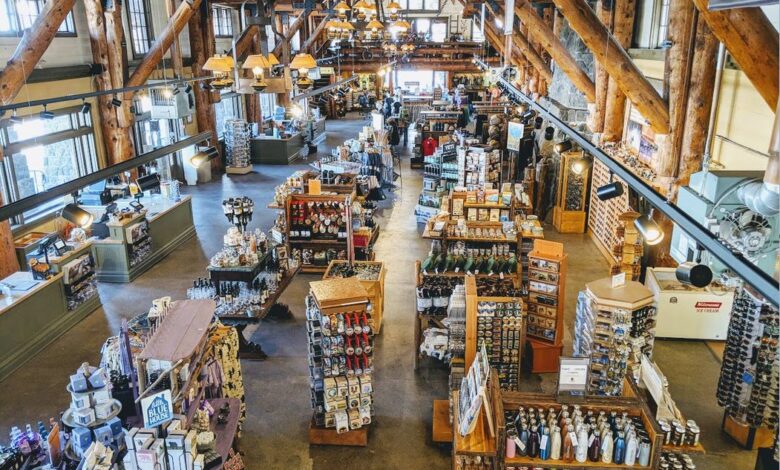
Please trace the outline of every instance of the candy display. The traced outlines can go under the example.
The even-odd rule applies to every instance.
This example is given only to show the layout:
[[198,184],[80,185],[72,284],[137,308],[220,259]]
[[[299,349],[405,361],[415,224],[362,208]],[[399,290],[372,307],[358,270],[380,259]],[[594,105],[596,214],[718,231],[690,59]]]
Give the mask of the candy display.
[[223,211],[229,222],[244,232],[247,226],[252,220],[254,209],[254,202],[249,197],[242,197],[230,198],[222,201]]
[[501,388],[512,390],[516,390],[519,383],[520,364],[523,330],[523,307],[521,299],[508,299],[501,301],[492,301],[478,300],[477,307],[477,344],[484,344],[488,357],[490,365],[497,370]]

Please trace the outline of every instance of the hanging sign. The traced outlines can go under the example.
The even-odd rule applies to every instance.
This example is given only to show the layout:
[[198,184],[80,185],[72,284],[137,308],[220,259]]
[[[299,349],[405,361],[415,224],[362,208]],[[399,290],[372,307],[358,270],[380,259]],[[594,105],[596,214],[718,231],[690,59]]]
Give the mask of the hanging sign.
[[511,121],[508,123],[507,138],[507,150],[516,151],[520,151],[521,140],[522,140],[524,133],[524,124],[517,122]]
[[173,407],[171,393],[169,389],[142,399],[141,404],[144,426],[148,428],[152,428],[168,422],[173,419]]

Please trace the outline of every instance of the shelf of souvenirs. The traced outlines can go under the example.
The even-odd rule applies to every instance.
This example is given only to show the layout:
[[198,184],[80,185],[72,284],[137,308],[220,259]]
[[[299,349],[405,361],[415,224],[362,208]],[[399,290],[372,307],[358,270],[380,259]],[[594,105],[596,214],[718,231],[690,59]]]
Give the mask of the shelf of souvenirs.
[[422,238],[426,239],[450,241],[476,242],[497,243],[517,243],[518,239],[517,226],[512,222],[507,223],[495,222],[466,221],[462,219],[458,221],[433,219],[427,223],[423,233]]
[[603,151],[649,185],[657,190],[661,192],[665,191],[661,183],[657,174],[650,165],[644,162],[635,150],[629,148],[622,142],[604,142],[601,147]]

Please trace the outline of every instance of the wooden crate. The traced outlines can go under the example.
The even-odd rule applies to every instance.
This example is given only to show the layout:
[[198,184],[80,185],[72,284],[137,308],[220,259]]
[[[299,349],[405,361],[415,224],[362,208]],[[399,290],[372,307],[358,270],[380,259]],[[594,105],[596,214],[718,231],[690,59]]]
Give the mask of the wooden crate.
[[[374,334],[380,334],[384,308],[384,286],[386,270],[382,261],[355,261],[354,264],[372,264],[381,266],[378,280],[368,280],[358,279],[365,290],[372,306],[372,316],[374,328]],[[343,264],[347,262],[339,259],[331,261],[324,274],[322,279],[335,279],[331,274],[332,267],[336,264]]]

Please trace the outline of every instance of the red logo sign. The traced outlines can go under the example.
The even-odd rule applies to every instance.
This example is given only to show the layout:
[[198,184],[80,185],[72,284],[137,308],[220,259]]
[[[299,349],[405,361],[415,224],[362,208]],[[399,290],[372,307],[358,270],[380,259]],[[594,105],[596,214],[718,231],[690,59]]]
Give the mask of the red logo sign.
[[695,308],[700,309],[718,309],[721,307],[722,303],[723,302],[704,301],[698,301],[695,306]]

